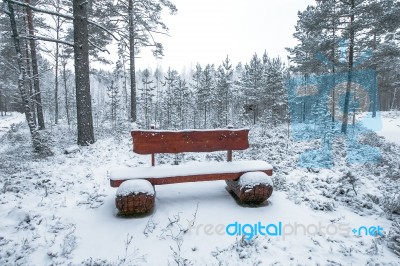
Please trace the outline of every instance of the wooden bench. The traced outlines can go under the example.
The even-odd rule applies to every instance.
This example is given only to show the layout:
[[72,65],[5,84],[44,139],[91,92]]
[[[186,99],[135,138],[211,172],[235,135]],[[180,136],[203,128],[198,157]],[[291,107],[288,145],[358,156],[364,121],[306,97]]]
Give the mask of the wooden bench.
[[[118,187],[116,199],[116,206],[120,214],[125,215],[143,213],[151,211],[154,205],[154,185],[161,185],[188,182],[225,180],[229,188],[238,198],[240,202],[247,204],[259,204],[269,198],[273,189],[271,178],[272,172],[272,166],[265,161],[238,161],[232,162],[232,150],[244,150],[249,147],[248,138],[249,129],[219,129],[217,130],[197,130],[175,131],[147,130],[135,130],[131,132],[133,143],[133,151],[138,154],[151,155],[151,166],[130,168],[115,169],[109,173],[111,187]],[[223,151],[227,150],[227,162],[198,162],[181,165],[162,165],[156,166],[156,153],[202,152]]]

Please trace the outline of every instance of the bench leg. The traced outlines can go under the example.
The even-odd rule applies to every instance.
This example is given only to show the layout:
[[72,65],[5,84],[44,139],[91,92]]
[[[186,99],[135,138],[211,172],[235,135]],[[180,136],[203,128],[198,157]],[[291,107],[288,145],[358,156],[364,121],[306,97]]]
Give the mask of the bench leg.
[[265,178],[269,182],[257,182],[254,184],[243,182],[243,178],[246,174],[242,176],[237,180],[226,180],[228,187],[239,199],[240,203],[244,204],[257,205],[262,203],[268,199],[272,194],[273,190],[273,186],[269,176],[264,173],[260,172],[255,172],[251,174],[257,173],[261,178]]
[[139,214],[144,214],[148,213],[152,211],[154,207],[155,198],[154,195],[149,195],[142,193],[138,193],[140,194],[133,195],[121,196],[117,196],[115,200],[116,206],[116,207],[119,211],[118,215],[127,216]]
[[[132,180],[130,181],[126,181],[122,183],[117,192],[115,200],[116,207],[119,212],[118,214],[122,216],[126,216],[149,213],[153,210],[155,201],[155,193],[154,188],[148,181],[144,180]],[[144,185],[145,190],[142,189]]]

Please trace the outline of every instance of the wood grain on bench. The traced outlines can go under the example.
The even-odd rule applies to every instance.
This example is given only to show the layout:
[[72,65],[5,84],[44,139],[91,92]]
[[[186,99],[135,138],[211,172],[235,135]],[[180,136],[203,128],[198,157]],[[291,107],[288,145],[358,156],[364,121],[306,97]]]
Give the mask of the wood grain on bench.
[[248,137],[249,129],[231,130],[222,130],[212,130],[204,131],[200,130],[186,131],[168,131],[146,130],[136,130],[131,132],[133,143],[133,151],[139,154],[174,153],[189,152],[207,152],[227,150],[244,150],[249,148]]

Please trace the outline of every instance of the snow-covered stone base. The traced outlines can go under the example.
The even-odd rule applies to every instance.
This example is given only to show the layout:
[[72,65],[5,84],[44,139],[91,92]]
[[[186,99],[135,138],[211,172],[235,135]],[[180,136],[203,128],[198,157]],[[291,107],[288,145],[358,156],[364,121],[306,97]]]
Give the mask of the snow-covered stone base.
[[148,213],[152,211],[154,206],[155,198],[155,194],[154,189],[150,182],[146,180],[129,180],[122,183],[118,189],[116,195],[115,204],[116,202],[116,207],[119,211],[119,215],[125,216]]
[[262,172],[250,172],[242,175],[239,179],[235,181],[231,180],[225,180],[229,188],[239,199],[242,204],[250,204],[254,205],[256,204],[260,204],[267,200],[272,194],[273,190],[273,184],[271,178],[266,174]]

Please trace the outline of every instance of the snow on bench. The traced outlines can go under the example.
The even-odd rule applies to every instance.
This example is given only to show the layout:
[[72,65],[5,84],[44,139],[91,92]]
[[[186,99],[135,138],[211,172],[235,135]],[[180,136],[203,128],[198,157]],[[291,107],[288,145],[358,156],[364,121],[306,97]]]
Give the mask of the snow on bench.
[[263,173],[257,172],[247,172],[240,177],[239,182],[238,182],[241,187],[253,187],[257,185],[266,185],[273,186],[273,184],[272,180],[269,176],[265,176]]
[[154,189],[152,185],[150,183],[146,182],[142,182],[142,180],[128,180],[120,185],[117,190],[116,195],[117,196],[127,196],[133,193],[134,191],[134,194],[138,194],[141,193],[149,195],[154,195]]
[[[118,187],[124,180],[139,179],[145,179],[154,185],[159,185],[175,183],[214,180],[219,180],[236,179],[244,173],[258,171],[265,172],[268,174],[272,174],[272,166],[268,163],[264,161],[235,161],[233,162],[203,162],[191,163],[180,165],[165,165],[157,166],[139,167],[131,168],[129,167],[112,170],[109,174],[110,182],[112,187]],[[198,176],[205,176],[204,180]],[[209,175],[213,175],[213,177],[207,178]]]

